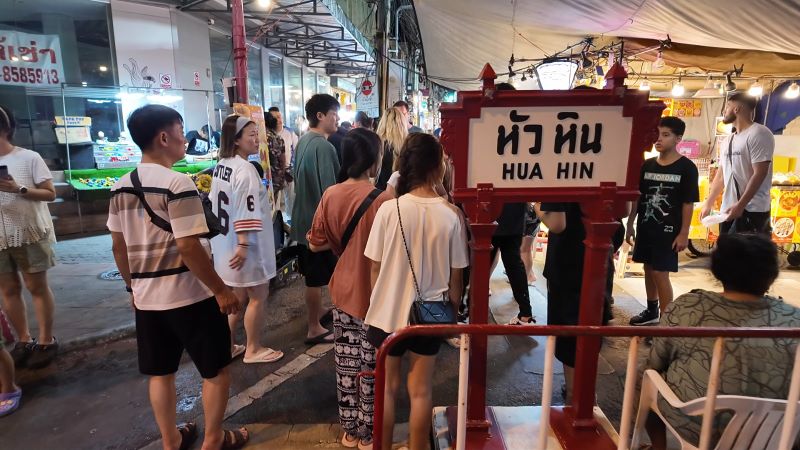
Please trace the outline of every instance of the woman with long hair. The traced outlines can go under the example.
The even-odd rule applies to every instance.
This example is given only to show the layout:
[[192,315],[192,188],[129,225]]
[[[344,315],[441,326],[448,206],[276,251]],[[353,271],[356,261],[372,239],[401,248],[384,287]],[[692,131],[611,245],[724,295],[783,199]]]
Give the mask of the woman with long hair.
[[[365,321],[368,325],[367,338],[374,347],[379,347],[388,335],[408,325],[411,306],[418,296],[425,300],[449,300],[457,309],[462,293],[462,269],[469,265],[465,231],[456,208],[437,192],[434,185],[441,184],[445,169],[443,148],[433,136],[416,132],[405,141],[397,165],[400,173],[397,190],[399,197],[382,205],[378,211],[365,250],[365,256],[372,260],[371,281],[373,288]],[[405,340],[391,349],[386,364],[386,384],[384,409],[383,448],[390,448],[395,418],[395,400],[400,383],[401,356],[409,351],[410,364],[407,385],[411,403],[409,447],[413,450],[427,449],[432,403],[432,379],[434,364],[441,342],[440,338],[416,337]]]
[[235,329],[242,313],[229,316],[233,357],[244,353],[244,363],[265,363],[277,361],[283,357],[283,352],[263,346],[260,341],[261,329],[266,320],[263,310],[269,294],[269,281],[276,276],[276,265],[273,233],[271,223],[272,206],[265,186],[255,169],[248,160],[249,156],[258,154],[259,148],[258,126],[244,116],[232,115],[226,118],[222,127],[222,138],[219,162],[213,172],[211,191],[209,195],[213,208],[223,227],[222,233],[211,240],[215,270],[227,285],[232,287],[242,305],[248,302],[244,315],[244,325],[247,341],[245,346],[235,344]]
[[377,132],[384,144],[383,158],[379,174],[376,180],[376,185],[379,189],[386,190],[389,179],[393,172],[397,170],[397,164],[398,158],[404,143],[408,135],[408,129],[402,111],[396,108],[389,108],[379,122]]
[[366,339],[366,327],[363,322],[369,305],[371,292],[370,277],[371,262],[363,255],[375,216],[381,204],[393,197],[371,185],[370,178],[375,176],[380,165],[382,148],[380,138],[370,130],[359,127],[346,134],[342,141],[342,164],[336,185],[329,187],[324,193],[315,214],[311,229],[307,236],[311,252],[331,249],[339,258],[329,284],[330,295],[334,306],[333,313],[335,362],[340,423],[343,429],[342,445],[352,448],[369,449],[372,445],[374,382],[371,377],[364,377],[357,381],[359,371],[374,370],[375,350]]

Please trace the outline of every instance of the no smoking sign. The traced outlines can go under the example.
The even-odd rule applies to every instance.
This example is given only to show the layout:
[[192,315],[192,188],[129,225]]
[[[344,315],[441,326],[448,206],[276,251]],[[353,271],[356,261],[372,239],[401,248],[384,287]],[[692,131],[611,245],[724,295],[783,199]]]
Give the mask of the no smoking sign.
[[373,84],[369,79],[365,79],[361,86],[361,92],[363,96],[369,96],[372,94],[373,90]]

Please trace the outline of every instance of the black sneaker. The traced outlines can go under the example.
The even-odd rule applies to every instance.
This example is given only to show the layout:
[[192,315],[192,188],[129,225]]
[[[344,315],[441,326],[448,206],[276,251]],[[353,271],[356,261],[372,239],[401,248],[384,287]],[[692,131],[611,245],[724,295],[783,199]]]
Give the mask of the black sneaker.
[[54,336],[52,344],[35,344],[33,347],[32,352],[27,362],[27,367],[30,369],[39,369],[48,366],[55,358],[58,352],[59,344]]
[[35,344],[35,340],[30,342],[17,342],[14,347],[10,352],[15,365],[15,367],[23,367],[31,355]]
[[658,309],[651,309],[647,308],[637,315],[631,318],[629,324],[633,326],[640,326],[653,324],[657,324],[659,321],[659,313]]

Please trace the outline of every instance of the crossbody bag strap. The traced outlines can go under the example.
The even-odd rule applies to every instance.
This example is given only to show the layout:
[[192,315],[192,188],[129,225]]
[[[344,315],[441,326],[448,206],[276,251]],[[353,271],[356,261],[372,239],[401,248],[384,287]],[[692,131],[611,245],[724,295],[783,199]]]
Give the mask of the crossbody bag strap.
[[143,192],[142,185],[138,173],[138,168],[130,172],[130,177],[135,193],[141,202],[143,207],[151,219],[151,222],[156,226],[167,232],[172,233],[172,228],[169,222],[156,214],[149,205],[146,200],[144,190]]
[[733,170],[732,163],[732,145],[735,134],[733,132],[730,136],[727,156],[729,163],[729,169],[731,172],[730,176],[733,182],[737,198],[737,202],[741,197],[741,195],[737,180],[736,179],[735,174]]
[[409,249],[407,243],[402,222],[399,204],[399,196],[396,200],[397,211],[398,215],[398,220],[403,241],[409,265],[411,272],[414,285],[417,295],[417,300],[422,300],[422,297],[414,270]]
[[373,202],[383,191],[375,187],[362,202],[354,214],[345,230],[341,240],[341,246],[344,252],[348,244],[356,227],[367,210]]

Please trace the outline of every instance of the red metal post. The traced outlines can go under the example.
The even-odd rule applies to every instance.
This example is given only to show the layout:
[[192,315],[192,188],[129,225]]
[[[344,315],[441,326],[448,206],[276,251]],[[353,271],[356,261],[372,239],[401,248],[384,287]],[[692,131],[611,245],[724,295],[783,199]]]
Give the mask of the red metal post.
[[247,82],[248,78],[247,55],[247,48],[245,36],[245,21],[243,4],[243,0],[231,0],[232,16],[232,44],[234,64],[234,76],[236,80],[236,87],[237,101],[243,103],[248,103],[248,89]]
[[[580,308],[578,326],[601,326],[607,272],[611,247],[611,238],[620,225],[613,218],[621,213],[615,210],[616,187],[612,185],[601,186],[601,200],[580,206],[584,215],[583,221],[586,231],[584,265],[580,301]],[[572,388],[573,392],[572,405],[574,409],[574,427],[590,427],[595,425],[593,408],[595,400],[596,379],[601,340],[596,337],[580,337],[577,344],[575,376]]]
[[[491,239],[497,224],[473,223],[471,227],[473,238],[472,248],[473,252],[473,258],[470,283],[470,323],[477,324],[488,324],[488,299],[490,267]],[[487,340],[486,336],[475,336],[470,342],[468,399],[467,404],[467,423],[468,429],[477,430],[488,430],[488,423],[486,419],[486,382]]]

